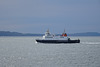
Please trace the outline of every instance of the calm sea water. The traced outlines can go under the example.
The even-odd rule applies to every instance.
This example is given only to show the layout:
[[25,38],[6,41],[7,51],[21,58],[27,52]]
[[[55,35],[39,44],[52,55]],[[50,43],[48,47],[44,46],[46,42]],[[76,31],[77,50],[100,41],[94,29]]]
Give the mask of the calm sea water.
[[77,44],[47,44],[39,43],[35,43],[35,39],[40,37],[0,37],[0,67],[100,67],[100,37],[72,37],[70,38],[75,39],[79,38],[81,41],[81,43]]

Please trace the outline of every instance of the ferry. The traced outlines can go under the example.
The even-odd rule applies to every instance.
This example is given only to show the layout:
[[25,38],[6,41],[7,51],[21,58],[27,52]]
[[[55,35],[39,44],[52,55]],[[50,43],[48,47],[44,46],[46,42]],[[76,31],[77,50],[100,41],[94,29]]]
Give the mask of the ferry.
[[80,40],[79,39],[75,40],[71,40],[67,35],[65,32],[65,29],[64,32],[63,31],[62,35],[58,36],[56,36],[50,33],[49,30],[49,28],[45,33],[45,34],[42,39],[36,39],[36,42],[43,43],[80,43]]

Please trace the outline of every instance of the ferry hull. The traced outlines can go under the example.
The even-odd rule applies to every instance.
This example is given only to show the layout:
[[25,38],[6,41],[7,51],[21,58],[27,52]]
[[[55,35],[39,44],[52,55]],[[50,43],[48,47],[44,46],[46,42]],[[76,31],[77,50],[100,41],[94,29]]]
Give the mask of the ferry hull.
[[80,40],[37,40],[39,39],[35,40],[40,43],[80,43]]

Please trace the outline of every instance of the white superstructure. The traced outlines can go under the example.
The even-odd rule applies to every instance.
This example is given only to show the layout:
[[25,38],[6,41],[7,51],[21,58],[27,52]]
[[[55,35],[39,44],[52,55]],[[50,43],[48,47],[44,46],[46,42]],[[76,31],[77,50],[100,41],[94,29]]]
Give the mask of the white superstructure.
[[45,34],[42,39],[47,40],[68,40],[67,34],[66,34],[64,29],[64,33],[60,36],[56,36],[50,33],[49,30],[49,28],[45,33]]

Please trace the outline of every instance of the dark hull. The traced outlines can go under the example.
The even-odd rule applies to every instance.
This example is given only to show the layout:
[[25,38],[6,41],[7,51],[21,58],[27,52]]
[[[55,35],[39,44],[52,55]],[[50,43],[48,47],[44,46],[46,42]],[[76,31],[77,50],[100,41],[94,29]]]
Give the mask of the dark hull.
[[80,43],[80,40],[41,40],[37,39],[36,41],[40,43]]

